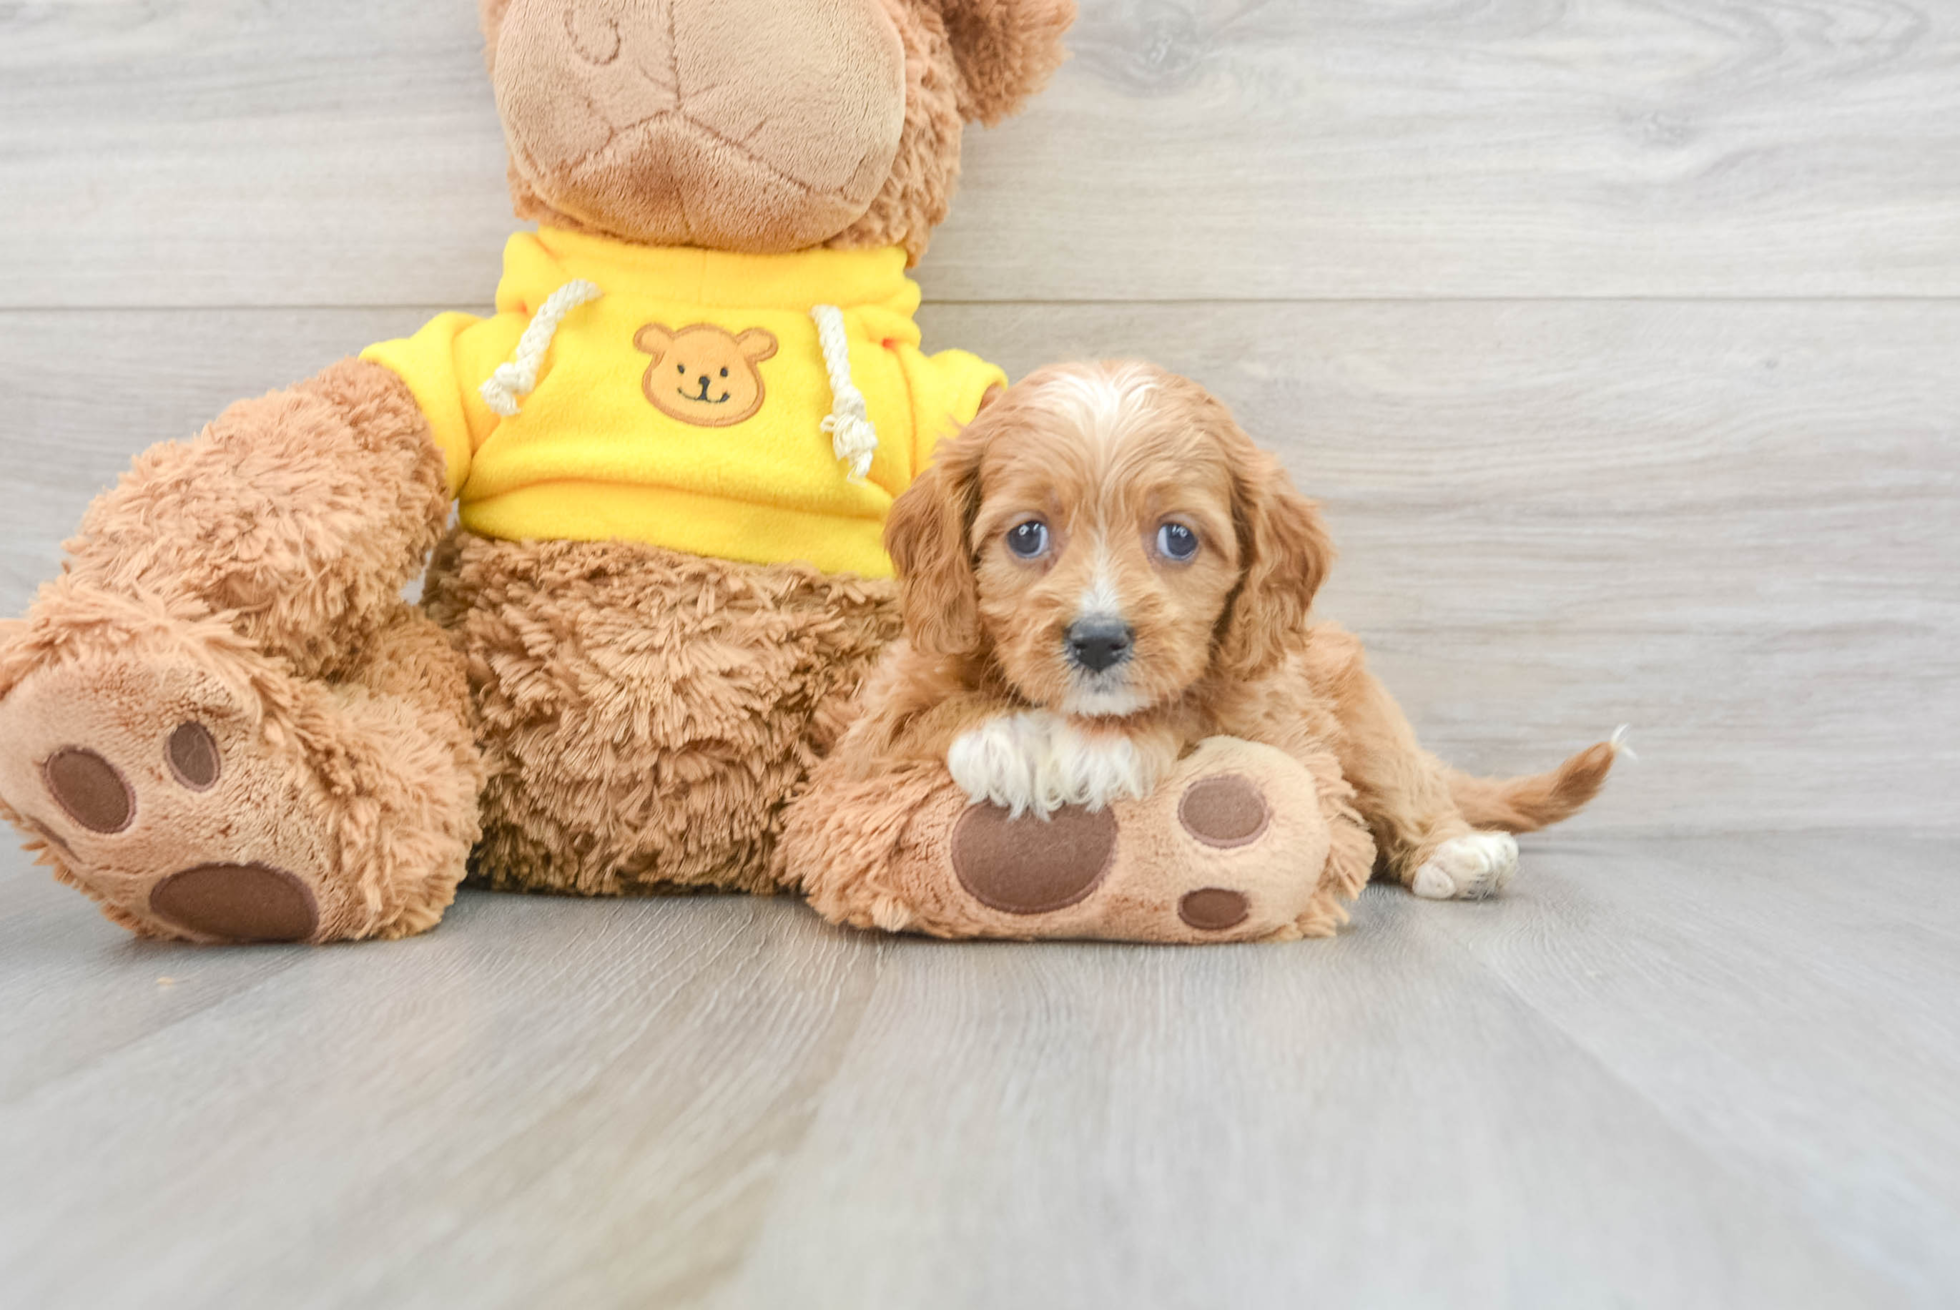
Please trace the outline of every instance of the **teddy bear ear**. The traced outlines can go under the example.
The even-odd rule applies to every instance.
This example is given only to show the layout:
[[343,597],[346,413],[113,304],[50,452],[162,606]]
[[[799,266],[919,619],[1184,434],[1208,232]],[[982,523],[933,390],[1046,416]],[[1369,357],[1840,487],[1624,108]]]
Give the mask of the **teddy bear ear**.
[[991,125],[1011,114],[1042,87],[1067,56],[1062,38],[1076,17],[1076,0],[937,0],[962,77],[961,110],[965,117]]
[[479,0],[481,27],[485,37],[487,56],[493,60],[499,34],[504,18],[512,0]]

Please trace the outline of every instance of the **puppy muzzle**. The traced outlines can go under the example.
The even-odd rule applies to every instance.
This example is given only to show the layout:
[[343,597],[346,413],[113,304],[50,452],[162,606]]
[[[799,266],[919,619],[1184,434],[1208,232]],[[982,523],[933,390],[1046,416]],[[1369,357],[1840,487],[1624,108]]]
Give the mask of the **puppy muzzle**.
[[1066,635],[1067,656],[1071,664],[1092,674],[1103,674],[1130,660],[1134,654],[1135,635],[1132,626],[1121,620],[1096,618],[1080,620],[1070,625]]

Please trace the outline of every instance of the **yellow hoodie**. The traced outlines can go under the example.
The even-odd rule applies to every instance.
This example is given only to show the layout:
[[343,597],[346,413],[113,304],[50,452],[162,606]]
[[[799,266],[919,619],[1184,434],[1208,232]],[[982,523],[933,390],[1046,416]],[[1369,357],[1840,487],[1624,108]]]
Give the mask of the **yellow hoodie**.
[[493,318],[442,314],[413,337],[372,346],[362,355],[401,375],[435,432],[466,529],[503,539],[630,539],[701,555],[758,563],[806,561],[825,571],[890,577],[881,531],[890,504],[927,464],[935,444],[974,417],[989,387],[1007,384],[1002,371],[960,350],[925,356],[913,316],[921,298],[898,248],[763,256],[641,246],[548,228],[511,237]]

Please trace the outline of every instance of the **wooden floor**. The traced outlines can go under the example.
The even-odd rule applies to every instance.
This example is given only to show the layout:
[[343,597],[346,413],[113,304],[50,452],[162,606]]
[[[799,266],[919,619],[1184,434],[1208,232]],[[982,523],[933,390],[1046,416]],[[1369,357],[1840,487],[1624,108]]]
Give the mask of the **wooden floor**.
[[[1061,356],[1146,355],[1201,378],[1325,505],[1344,554],[1323,608],[1359,631],[1428,742],[1468,768],[1530,769],[1629,721],[1642,757],[1568,830],[1528,841],[1522,878],[1501,901],[1441,907],[1375,888],[1337,942],[1213,950],[946,945],[838,933],[788,901],[585,903],[468,895],[434,935],[394,946],[209,951],[131,942],[15,853],[0,854],[0,1305],[36,1306],[1819,1306],[1960,1304],[1960,401],[1960,7],[1941,0],[1507,0],[1473,5],[1316,0],[1084,0],[1074,61],[1027,116],[970,139],[964,188],[921,273],[929,345],[969,347],[1018,373]],[[509,221],[500,141],[469,1],[0,0],[0,614],[23,608],[89,499],[144,446],[446,309],[487,306]]]
[[1538,841],[1514,894],[1482,904],[1438,905],[1374,888],[1339,941],[1294,949],[951,945],[842,933],[791,901],[569,902],[467,894],[438,933],[388,948],[197,950],[133,942],[37,876],[0,874],[0,1255],[9,1305],[30,1306],[1452,1306],[1950,1306],[1960,1278],[1960,896],[1950,840],[1814,836]]

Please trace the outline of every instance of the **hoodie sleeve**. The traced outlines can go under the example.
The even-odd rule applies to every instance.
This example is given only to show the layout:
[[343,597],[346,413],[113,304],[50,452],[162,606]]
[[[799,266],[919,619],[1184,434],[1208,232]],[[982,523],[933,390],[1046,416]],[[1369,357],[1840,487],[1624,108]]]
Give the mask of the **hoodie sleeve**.
[[930,464],[936,444],[954,434],[977,415],[987,392],[994,387],[1008,387],[1008,380],[1003,370],[963,350],[947,350],[928,356],[916,351],[907,351],[907,370],[914,408],[914,434],[913,469],[915,474]]
[[380,343],[362,352],[362,358],[385,366],[402,378],[417,401],[447,462],[449,493],[455,499],[469,477],[473,455],[500,420],[480,396],[479,387],[509,356],[527,324],[522,314],[508,313],[485,319],[462,313],[441,314],[411,337]]

